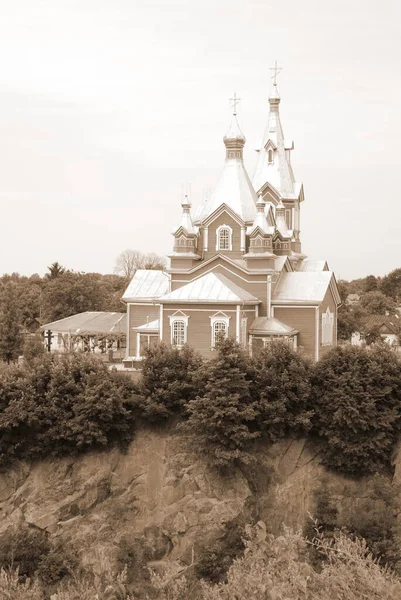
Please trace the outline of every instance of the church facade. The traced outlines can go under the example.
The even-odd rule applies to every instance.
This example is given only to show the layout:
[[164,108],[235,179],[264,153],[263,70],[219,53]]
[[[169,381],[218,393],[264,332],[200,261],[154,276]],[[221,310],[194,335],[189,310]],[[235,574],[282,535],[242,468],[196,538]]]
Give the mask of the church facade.
[[317,360],[337,343],[337,311],[340,301],[335,277],[324,260],[310,260],[302,253],[300,215],[304,194],[303,185],[295,180],[291,164],[291,153],[295,145],[284,137],[279,110],[280,98],[275,81],[269,100],[268,122],[263,138],[253,179],[249,178],[243,162],[243,149],[246,141],[238,123],[235,100],[230,124],[224,137],[225,161],[220,178],[212,194],[193,216],[188,197],[183,199],[181,223],[172,230],[174,241],[168,272],[138,270],[124,293],[123,301],[127,303],[127,347],[126,366],[134,366],[141,360],[144,348],[162,340],[179,348],[187,343],[199,350],[204,357],[212,357],[215,344],[220,335],[232,336],[252,353],[256,353],[274,339],[284,339],[296,349],[303,352]]

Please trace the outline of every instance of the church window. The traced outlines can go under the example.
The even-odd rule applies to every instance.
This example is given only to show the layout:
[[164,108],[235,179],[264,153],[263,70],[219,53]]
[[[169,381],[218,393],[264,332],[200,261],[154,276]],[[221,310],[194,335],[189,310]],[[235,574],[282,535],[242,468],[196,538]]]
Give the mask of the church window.
[[216,321],[213,325],[213,333],[212,346],[214,347],[219,340],[220,339],[224,337],[227,337],[228,327],[227,328],[227,323],[222,321]]
[[226,337],[228,336],[229,324],[230,317],[226,316],[225,313],[219,312],[214,315],[215,316],[210,317],[211,331],[211,343],[212,349],[221,336]]
[[173,322],[172,343],[174,346],[181,347],[185,344],[185,322],[181,320],[177,320]]
[[189,317],[184,315],[180,310],[179,312],[169,317],[171,330],[171,344],[177,348],[181,348],[187,341],[188,321]]
[[322,345],[333,345],[334,320],[334,314],[330,312],[329,306],[324,314],[322,314]]
[[268,163],[271,164],[273,163],[273,152],[270,148],[268,151]]
[[232,250],[232,228],[226,225],[224,225],[217,228],[216,235],[216,250]]

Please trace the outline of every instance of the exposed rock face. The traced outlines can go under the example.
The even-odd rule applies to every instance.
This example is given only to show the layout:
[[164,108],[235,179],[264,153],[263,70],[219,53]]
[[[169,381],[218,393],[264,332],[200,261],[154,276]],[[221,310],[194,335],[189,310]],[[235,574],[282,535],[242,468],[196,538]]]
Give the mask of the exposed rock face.
[[241,518],[246,522],[253,518],[263,519],[276,532],[284,523],[295,528],[301,528],[314,508],[314,492],[323,480],[335,497],[340,513],[353,512],[370,495],[371,483],[369,479],[354,482],[325,472],[319,462],[318,449],[310,440],[287,439],[272,447],[260,449],[261,467],[245,472],[237,471],[232,477],[223,478],[208,468],[200,456],[194,452],[193,444],[181,434],[140,430],[125,455],[116,449],[84,455],[77,458],[51,459],[33,464],[21,463],[6,472],[0,473],[0,532],[22,519],[32,525],[46,530],[55,539],[72,544],[84,565],[99,573],[115,568],[118,550],[122,543],[138,547],[146,561],[189,560],[200,544],[204,545],[222,534],[225,523]]

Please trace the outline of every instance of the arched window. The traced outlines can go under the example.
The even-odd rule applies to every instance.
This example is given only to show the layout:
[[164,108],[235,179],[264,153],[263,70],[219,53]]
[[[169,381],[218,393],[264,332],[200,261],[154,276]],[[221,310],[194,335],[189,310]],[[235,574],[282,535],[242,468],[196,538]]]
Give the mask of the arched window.
[[186,325],[184,320],[174,320],[172,323],[172,346],[182,347],[185,343],[186,339]]
[[227,323],[224,321],[215,321],[213,324],[213,333],[212,346],[215,346],[216,342],[218,342],[220,338],[227,337],[227,335],[228,330]]
[[322,314],[322,342],[321,340],[322,345],[333,345],[334,323],[334,313],[331,313],[328,306],[326,312]]
[[273,152],[270,148],[268,151],[268,163],[271,164],[273,163]]
[[232,228],[226,225],[218,227],[216,234],[216,250],[232,250]]

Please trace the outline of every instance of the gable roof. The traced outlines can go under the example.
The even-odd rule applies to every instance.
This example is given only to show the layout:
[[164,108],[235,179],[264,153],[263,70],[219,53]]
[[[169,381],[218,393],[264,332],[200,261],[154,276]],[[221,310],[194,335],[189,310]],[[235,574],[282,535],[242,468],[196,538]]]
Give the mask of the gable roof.
[[143,299],[151,300],[163,295],[169,291],[170,279],[169,275],[165,272],[160,270],[148,270],[138,269],[135,274],[123,295],[122,300],[125,301]]
[[391,332],[398,335],[401,329],[401,319],[396,316],[378,315],[370,315],[361,319],[365,327],[372,328],[380,328],[384,326]]
[[105,334],[126,333],[126,313],[111,312],[88,311],[73,315],[69,317],[45,324],[41,327],[41,331],[50,330],[57,333],[69,333],[90,335]]
[[294,335],[298,333],[298,331],[292,327],[285,324],[277,319],[273,317],[258,317],[254,319],[251,325],[249,332],[254,335],[258,335],[290,336]]
[[[328,289],[332,282],[335,286],[335,281],[333,273],[329,271],[323,271],[319,272],[297,272],[283,273],[279,279],[273,293],[272,302],[277,303],[300,304],[304,303],[315,304],[320,304],[323,300]],[[335,295],[336,287],[333,293],[337,302],[339,300]]]
[[317,260],[303,259],[299,265],[297,270],[300,272],[312,272],[327,271],[329,270],[328,266],[327,261],[321,260]]
[[200,303],[204,302],[221,303],[243,303],[258,304],[260,301],[245,290],[235,284],[222,274],[211,272],[159,298],[160,302],[183,302],[187,303],[195,302]]

